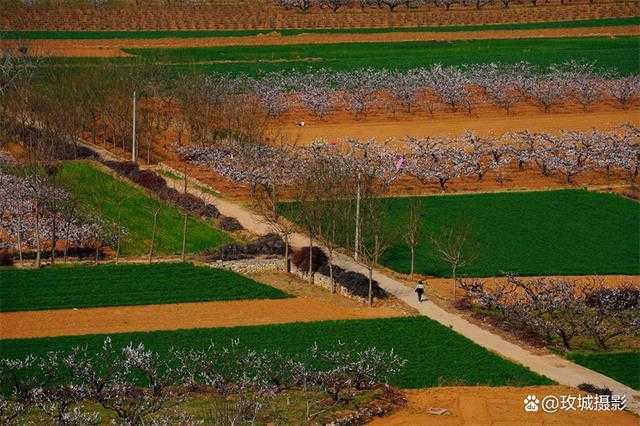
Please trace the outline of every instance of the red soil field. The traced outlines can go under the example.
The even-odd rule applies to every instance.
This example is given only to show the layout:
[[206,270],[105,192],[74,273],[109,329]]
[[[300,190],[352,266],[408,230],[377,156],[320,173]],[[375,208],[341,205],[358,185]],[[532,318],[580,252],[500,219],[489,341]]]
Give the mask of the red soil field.
[[444,32],[396,32],[372,34],[302,34],[291,36],[283,36],[276,32],[267,35],[232,37],[137,39],[54,40],[5,41],[1,43],[8,48],[15,49],[22,46],[27,46],[31,55],[38,56],[69,57],[114,57],[129,56],[121,48],[171,48],[249,45],[278,45],[370,42],[441,41],[458,40],[560,37],[615,36],[629,36],[640,35],[640,26],[621,26],[619,27],[571,28],[559,29],[511,30]]
[[[390,425],[394,426],[431,425],[455,426],[462,425],[556,425],[597,426],[608,424],[624,426],[638,425],[638,417],[626,411],[566,411],[560,410],[555,413],[546,413],[541,410],[537,412],[525,412],[523,402],[528,395],[535,395],[541,400],[546,395],[554,395],[558,398],[563,395],[587,395],[582,392],[567,386],[505,387],[481,387],[456,386],[404,391],[408,401],[408,405],[388,416],[374,419],[369,425]],[[440,416],[427,413],[432,408],[446,408],[450,414]]]
[[257,325],[328,320],[370,318],[402,316],[402,312],[383,307],[370,308],[365,306],[346,308],[308,298],[293,298],[278,300],[256,300],[173,304],[99,308],[34,311],[0,313],[0,339],[28,338],[73,335],[123,333],[123,332],[228,327],[247,325]]
[[473,24],[574,20],[636,16],[638,12],[638,3],[634,1],[596,1],[593,5],[586,0],[580,0],[567,5],[561,5],[559,0],[552,0],[534,7],[528,2],[521,5],[513,4],[504,9],[498,3],[479,10],[469,7],[453,6],[449,11],[433,7],[410,9],[401,8],[392,13],[384,9],[361,9],[357,7],[333,13],[327,10],[315,9],[305,12],[280,8],[271,0],[237,0],[233,1],[218,1],[213,4],[197,6],[191,5],[171,5],[142,3],[136,6],[132,3],[111,7],[95,7],[74,4],[68,5],[53,4],[49,6],[23,7],[17,2],[4,2],[0,12],[0,28],[7,30],[145,30],[248,29],[309,28],[351,28],[374,27],[378,28]]

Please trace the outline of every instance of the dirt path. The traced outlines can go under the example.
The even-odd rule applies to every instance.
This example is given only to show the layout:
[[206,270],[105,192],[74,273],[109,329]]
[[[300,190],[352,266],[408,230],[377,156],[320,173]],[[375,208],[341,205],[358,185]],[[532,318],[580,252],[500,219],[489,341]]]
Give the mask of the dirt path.
[[276,300],[254,300],[219,302],[193,303],[101,308],[53,310],[26,312],[0,313],[0,339],[27,338],[73,335],[119,333],[141,331],[225,327],[333,320],[357,319],[402,316],[402,311],[384,307],[369,308],[362,306],[356,307],[338,306],[330,302],[301,297]]
[[291,36],[282,36],[276,32],[263,35],[231,37],[175,38],[153,39],[111,39],[89,40],[12,40],[4,42],[7,47],[28,46],[31,53],[38,56],[95,57],[120,56],[126,55],[120,48],[163,48],[256,45],[320,44],[331,43],[374,42],[437,41],[488,39],[504,39],[558,37],[617,36],[627,36],[640,35],[640,28],[636,26],[621,26],[619,27],[569,28],[557,29],[468,31],[454,32],[397,32],[366,34],[302,34]]
[[[579,426],[594,425],[639,425],[640,419],[631,413],[615,411],[560,411],[553,413],[545,413],[541,409],[537,412],[524,412],[524,399],[529,395],[536,395],[539,400],[548,395],[559,397],[566,395],[586,395],[566,386],[539,386],[537,387],[440,387],[430,389],[405,391],[408,401],[408,406],[389,416],[373,420],[370,425],[408,425],[515,425],[574,425]],[[447,409],[450,414],[440,416],[428,414],[428,410],[435,407]]]

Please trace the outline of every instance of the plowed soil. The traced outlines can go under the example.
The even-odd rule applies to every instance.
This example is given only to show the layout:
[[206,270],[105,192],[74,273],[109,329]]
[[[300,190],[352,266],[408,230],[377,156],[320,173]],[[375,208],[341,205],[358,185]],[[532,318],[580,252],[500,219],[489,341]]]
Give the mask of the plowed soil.
[[[484,136],[491,135],[498,136],[511,132],[526,130],[533,132],[546,132],[557,133],[563,130],[611,130],[623,123],[640,124],[640,115],[636,106],[625,110],[617,108],[610,103],[602,103],[585,112],[578,106],[569,104],[555,107],[551,113],[545,113],[537,106],[526,104],[518,105],[510,114],[489,105],[478,105],[470,115],[464,112],[452,112],[439,109],[432,114],[416,110],[413,114],[401,113],[378,113],[356,120],[353,115],[347,112],[335,113],[323,121],[300,111],[295,111],[283,116],[279,123],[290,140],[298,144],[307,145],[318,139],[330,140],[341,140],[351,138],[367,139],[375,138],[379,141],[394,139],[397,147],[404,147],[402,140],[409,136],[417,137],[436,136],[457,136],[468,130]],[[298,124],[304,120],[304,127]]]
[[363,9],[356,5],[334,13],[325,8],[313,8],[305,12],[294,8],[287,10],[272,0],[211,0],[203,2],[135,1],[110,2],[94,7],[87,3],[63,2],[27,2],[21,7],[19,2],[10,3],[12,7],[0,8],[0,27],[13,30],[105,30],[222,29],[325,28],[361,28],[416,27],[444,25],[558,21],[565,21],[632,16],[637,16],[637,3],[628,1],[602,0],[593,3],[586,0],[573,0],[569,2],[558,0],[539,2],[534,6],[529,2],[517,3],[512,1],[506,9],[499,1],[488,5],[477,11],[474,4],[467,2],[465,6],[456,3],[448,10],[434,6],[414,8],[399,7],[392,13],[386,8],[369,8]]
[[165,48],[258,45],[318,44],[333,43],[378,42],[435,41],[442,41],[488,39],[503,39],[561,37],[613,36],[640,35],[640,27],[632,26],[622,26],[618,27],[571,28],[557,29],[515,30],[470,31],[452,32],[397,32],[366,34],[302,34],[290,36],[282,36],[276,32],[265,35],[233,37],[140,39],[65,40],[4,41],[4,44],[9,47],[28,46],[31,54],[39,56],[72,57],[107,57],[128,56],[120,48]]
[[[408,403],[406,407],[387,417],[374,419],[370,425],[472,425],[476,426],[487,425],[574,425],[578,426],[611,424],[620,425],[638,425],[639,419],[631,413],[618,411],[587,411],[573,410],[567,411],[559,410],[554,413],[544,413],[541,408],[538,412],[525,412],[524,407],[524,399],[529,395],[535,395],[540,401],[547,395],[561,396],[568,395],[576,396],[585,394],[575,389],[565,386],[511,387],[459,387],[442,387],[420,390],[405,390]],[[428,414],[430,408],[446,408],[449,414],[441,415]]]
[[347,307],[308,298],[299,297],[290,299],[274,300],[257,300],[156,305],[104,308],[52,310],[46,311],[4,313],[0,314],[0,339],[25,338],[71,335],[120,333],[126,332],[224,327],[332,320],[403,316],[403,312],[389,308],[357,306]]

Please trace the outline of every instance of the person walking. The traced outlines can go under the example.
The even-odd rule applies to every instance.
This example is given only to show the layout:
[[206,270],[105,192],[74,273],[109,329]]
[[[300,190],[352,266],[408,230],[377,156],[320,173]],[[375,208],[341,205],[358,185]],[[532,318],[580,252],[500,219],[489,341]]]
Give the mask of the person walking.
[[420,280],[416,286],[415,291],[417,294],[419,304],[420,303],[422,302],[422,297],[424,293],[425,288],[422,280]]

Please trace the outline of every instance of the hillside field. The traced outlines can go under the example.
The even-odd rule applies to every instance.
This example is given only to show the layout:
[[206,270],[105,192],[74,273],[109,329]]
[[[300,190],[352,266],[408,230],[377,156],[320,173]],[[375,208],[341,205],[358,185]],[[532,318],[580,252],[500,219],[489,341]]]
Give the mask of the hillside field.
[[[153,228],[153,213],[159,208],[155,248],[154,252],[161,255],[180,254],[182,246],[183,213],[175,206],[158,200],[132,184],[115,177],[87,162],[65,162],[58,173],[58,179],[87,209],[96,213],[105,220],[114,221],[121,224],[127,232],[121,244],[121,250],[123,257],[148,254]],[[200,252],[208,248],[222,245],[233,241],[229,235],[201,219],[191,216],[187,220],[187,253]]]

